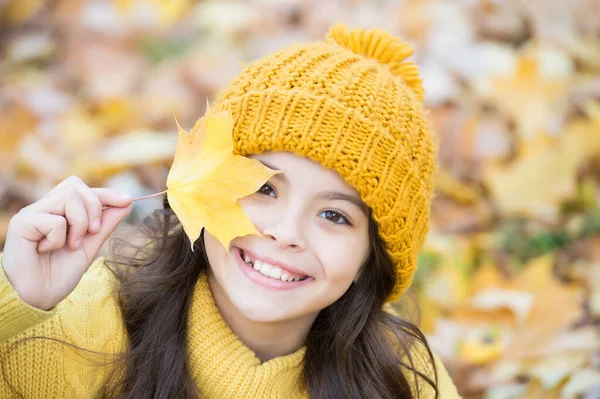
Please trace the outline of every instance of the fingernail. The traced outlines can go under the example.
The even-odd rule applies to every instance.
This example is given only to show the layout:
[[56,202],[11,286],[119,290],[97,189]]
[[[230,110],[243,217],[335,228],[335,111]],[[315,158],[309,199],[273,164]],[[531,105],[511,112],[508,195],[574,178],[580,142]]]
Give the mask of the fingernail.
[[92,223],[91,228],[93,230],[99,230],[100,226],[100,218],[95,218]]
[[131,196],[124,194],[120,194],[120,198],[127,201],[131,200],[132,198]]
[[82,239],[80,238],[79,238],[75,241],[75,245],[78,249],[80,247]]

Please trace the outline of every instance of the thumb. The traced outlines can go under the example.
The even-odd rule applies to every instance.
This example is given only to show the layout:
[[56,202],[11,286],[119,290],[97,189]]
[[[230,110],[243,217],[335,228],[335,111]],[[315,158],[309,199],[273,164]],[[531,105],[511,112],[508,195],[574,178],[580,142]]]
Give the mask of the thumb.
[[82,241],[82,246],[90,258],[94,258],[104,243],[116,228],[120,221],[130,213],[132,209],[132,205],[131,204],[126,207],[111,207],[103,211],[101,219],[101,228],[99,232],[95,234],[88,234]]

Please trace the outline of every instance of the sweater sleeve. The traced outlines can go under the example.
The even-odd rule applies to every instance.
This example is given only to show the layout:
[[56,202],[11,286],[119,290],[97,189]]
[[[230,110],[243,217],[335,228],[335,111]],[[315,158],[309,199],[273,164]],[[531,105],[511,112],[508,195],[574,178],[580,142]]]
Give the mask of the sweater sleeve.
[[438,382],[439,398],[442,399],[461,399],[461,398],[454,383],[444,365],[441,360],[434,354],[438,375]]
[[3,253],[0,253],[0,343],[4,342],[11,338],[36,325],[47,320],[55,315],[57,310],[56,306],[50,310],[46,311],[31,306],[22,300],[6,276],[2,263]]
[[[439,395],[438,399],[461,399],[456,387],[441,359],[434,353],[433,353],[437,374],[437,387]],[[425,354],[424,350],[414,349],[413,358],[417,370],[426,375],[433,380],[434,374],[432,367]],[[418,389],[414,381],[410,375],[409,382],[415,398],[418,391],[421,399],[435,399],[435,392],[432,387],[421,378],[417,378]]]
[[126,347],[127,339],[118,304],[114,294],[112,276],[105,264],[104,259],[100,257],[91,264],[74,290],[51,310],[45,311],[29,306],[20,298],[6,277],[4,270],[0,266],[0,365],[4,375],[0,377],[0,398],[9,399],[21,397],[32,398],[85,398],[98,397],[110,367],[102,365]]

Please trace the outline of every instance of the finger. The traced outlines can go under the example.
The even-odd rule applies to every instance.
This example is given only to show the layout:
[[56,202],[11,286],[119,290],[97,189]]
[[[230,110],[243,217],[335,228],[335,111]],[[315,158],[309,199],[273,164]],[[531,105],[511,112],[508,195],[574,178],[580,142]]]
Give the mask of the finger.
[[[80,197],[85,209],[88,226],[82,231],[77,230],[73,233],[74,239],[84,235],[88,230],[93,233],[99,232],[100,228],[103,204],[106,204],[119,207],[126,206],[132,202],[132,198],[115,190],[103,188],[90,188],[79,178],[75,176],[71,176],[59,184],[49,193],[36,202],[22,209],[21,212],[32,212],[49,213],[66,216],[66,210],[59,201],[63,198],[66,191],[70,197],[73,189],[78,193]],[[81,218],[79,217],[72,222],[76,222]]]
[[[116,190],[105,188],[92,188],[92,190],[99,200],[101,204],[101,211],[105,211],[104,210],[103,206],[108,206],[121,208],[131,205],[133,198]],[[101,217],[96,221],[94,221],[96,229],[93,231],[96,232],[100,231],[101,225]]]
[[125,207],[112,207],[105,210],[103,212],[101,223],[101,230],[96,234],[86,236],[82,241],[82,246],[90,258],[94,258],[104,243],[115,229],[121,220],[131,212],[132,206],[130,205]]
[[74,190],[78,193],[80,197],[86,212],[88,225],[83,233],[89,230],[94,233],[100,230],[100,220],[102,213],[102,205],[101,201],[92,189],[85,184],[78,176],[71,176],[64,180],[55,187],[45,196],[36,203],[26,207],[25,211],[47,212],[56,214],[60,211],[55,208],[48,208],[47,204],[55,198],[66,191]]
[[83,202],[87,215],[88,225],[86,229],[93,233],[99,232],[100,228],[103,206],[102,201],[97,194],[98,190],[102,191],[108,189],[92,189],[82,180],[76,176],[70,176],[69,178],[59,184],[59,186],[64,186],[65,188],[72,187],[79,193]]
[[65,191],[70,193],[64,203],[65,209],[65,217],[68,225],[67,242],[69,246],[73,251],[79,248],[81,243],[81,239],[87,234],[89,223],[87,210],[78,192],[75,189],[69,188]]
[[87,213],[88,225],[88,230],[92,233],[96,233],[100,231],[102,214],[104,205],[123,207],[129,205],[133,200],[130,196],[123,194],[116,190],[105,188],[90,188],[81,179],[76,176],[72,176],[62,184],[68,184],[68,187],[74,187],[81,196]]
[[25,213],[18,212],[11,220],[8,227],[10,235],[16,235],[27,241],[32,243],[36,246],[40,245],[42,241],[46,242],[42,247],[46,247],[51,244],[44,239],[52,232],[52,246],[58,245],[62,247],[66,238],[67,222],[65,218],[61,216],[50,214],[29,212]]
[[73,186],[78,180],[81,181],[81,179],[74,175],[72,175],[62,181],[50,190],[44,197],[48,196],[52,196],[63,191],[63,190],[69,186]]
[[71,186],[67,186],[58,191],[53,191],[47,194],[35,202],[21,209],[18,213],[26,213],[30,212],[39,213],[49,213],[61,216],[65,216],[65,202],[69,197],[77,194],[77,190]]
[[101,201],[92,189],[79,178],[75,176],[71,176],[69,184],[79,193],[87,214],[88,225],[85,230],[90,230],[93,234],[100,230],[100,221],[102,214],[102,205]]
[[62,190],[51,195],[46,196],[34,203],[22,209],[19,214],[28,214],[32,213],[36,215],[45,214],[50,214],[65,217],[69,229],[68,234],[68,238],[69,246],[74,250],[78,248],[77,238],[78,239],[87,233],[88,221],[87,212],[78,191],[74,187],[70,186]]
[[126,206],[130,205],[133,199],[131,196],[127,195],[116,190],[111,189],[107,188],[93,188],[91,189],[96,195],[100,201],[102,206],[126,207]]
[[[86,234],[88,230],[92,233],[97,233],[100,229],[103,205],[108,205],[118,207],[128,206],[134,200],[129,196],[121,193],[116,190],[104,188],[89,188],[78,176],[71,176],[59,184],[45,196],[37,202],[26,207],[21,210],[23,212],[32,212],[49,213],[66,216],[66,208],[62,207],[58,200],[63,198],[66,191],[70,197],[73,189],[78,193],[85,209],[88,226],[84,230],[83,227],[78,227],[73,231],[69,231],[69,241],[71,248],[77,249],[76,240]],[[75,218],[71,221],[77,224],[82,218],[79,211],[79,206],[78,209],[72,213]]]
[[50,214],[65,217],[67,226],[67,243],[72,250],[76,250],[81,245],[78,241],[87,233],[88,227],[88,220],[87,211],[78,190],[72,186],[69,186],[49,197],[45,197],[32,206],[30,210],[37,214]]
[[49,252],[60,249],[65,245],[67,229],[67,220],[61,216],[50,214],[34,214],[33,213],[24,216],[24,222],[27,223],[27,218],[35,219],[28,222],[34,227],[35,234],[32,241],[39,241],[37,244],[37,249],[39,253]]

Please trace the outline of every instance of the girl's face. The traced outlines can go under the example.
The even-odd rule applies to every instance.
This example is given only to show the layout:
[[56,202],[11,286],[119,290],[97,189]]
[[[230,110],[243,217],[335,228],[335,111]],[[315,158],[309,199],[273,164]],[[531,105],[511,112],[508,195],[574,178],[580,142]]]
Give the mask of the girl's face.
[[250,235],[233,239],[228,252],[210,233],[205,232],[206,250],[216,289],[224,293],[235,308],[251,320],[258,322],[271,322],[316,317],[319,311],[334,302],[344,294],[367,259],[370,252],[367,209],[356,190],[344,182],[337,172],[326,169],[316,162],[287,152],[267,152],[252,157],[281,172],[272,178],[254,194],[238,201],[262,236]]

